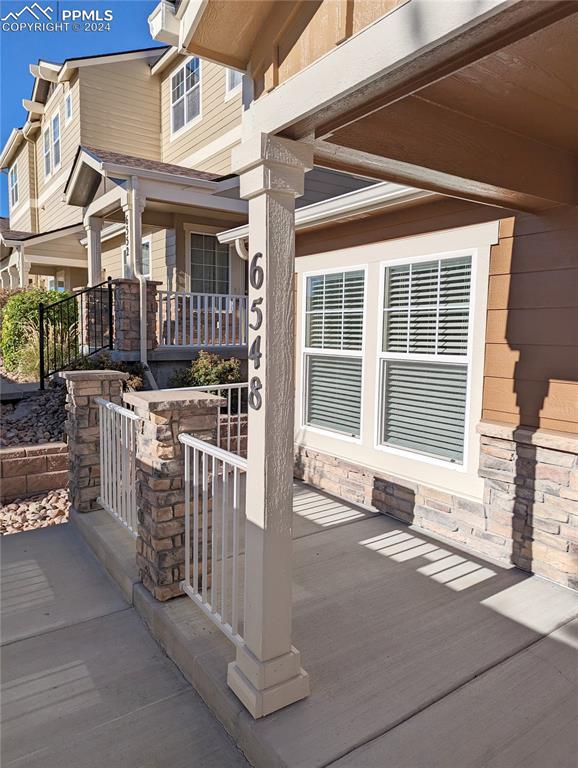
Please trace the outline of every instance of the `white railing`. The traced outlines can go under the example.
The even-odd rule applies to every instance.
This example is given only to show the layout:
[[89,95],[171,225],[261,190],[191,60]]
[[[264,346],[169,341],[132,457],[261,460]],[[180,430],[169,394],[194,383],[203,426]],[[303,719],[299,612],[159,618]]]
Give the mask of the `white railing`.
[[235,644],[242,643],[244,576],[245,497],[247,460],[186,434],[181,434],[178,439],[184,446],[185,492],[185,578],[180,587]]
[[119,521],[136,537],[137,533],[136,477],[136,428],[140,418],[128,409],[101,398],[94,398],[99,407],[100,453],[100,472],[101,494],[98,500],[102,507]]
[[223,346],[239,347],[247,345],[248,331],[247,297],[243,295],[200,294],[182,291],[158,291],[158,337],[160,346],[190,346],[200,348]]
[[240,456],[246,457],[247,453],[248,403],[248,382],[234,384],[178,388],[184,391],[199,391],[218,396],[227,401],[220,407],[219,418],[217,424],[217,438],[216,445],[222,449]]

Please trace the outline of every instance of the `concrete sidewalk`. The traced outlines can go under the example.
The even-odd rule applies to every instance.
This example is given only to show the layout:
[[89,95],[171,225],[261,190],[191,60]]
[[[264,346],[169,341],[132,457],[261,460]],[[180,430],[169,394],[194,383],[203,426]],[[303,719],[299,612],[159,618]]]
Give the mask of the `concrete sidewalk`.
[[[4,707],[8,735],[6,764],[54,766],[121,765],[126,768],[166,765],[236,766],[242,759],[195,695],[171,665],[77,539],[80,531],[158,640],[254,765],[260,768],[518,768],[573,768],[578,748],[578,596],[574,592],[453,547],[383,515],[374,515],[297,483],[295,497],[294,642],[311,677],[311,697],[255,722],[225,684],[227,663],[235,657],[232,645],[186,596],[160,604],[139,584],[134,562],[134,539],[104,511],[72,516],[75,524],[39,532],[62,536],[62,544],[28,534],[10,537],[4,542],[10,579],[22,595],[11,602],[20,611],[4,624],[12,644],[5,647],[6,680],[20,698]],[[52,570],[51,561],[61,558],[70,565]],[[66,750],[58,735],[69,734]],[[195,746],[202,733],[208,741]]]
[[249,765],[198,695],[162,651],[72,526],[63,525],[52,528],[2,537],[2,766],[32,766],[40,768],[177,768],[217,768]]

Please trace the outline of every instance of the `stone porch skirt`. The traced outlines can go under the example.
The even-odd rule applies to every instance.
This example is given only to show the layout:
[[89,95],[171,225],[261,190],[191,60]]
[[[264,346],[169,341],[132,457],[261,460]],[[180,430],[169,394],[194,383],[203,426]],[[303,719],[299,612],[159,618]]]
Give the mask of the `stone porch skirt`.
[[545,577],[565,586],[578,589],[578,436],[549,430],[518,427],[492,422],[483,422],[478,425],[481,445],[479,472],[485,485],[483,502],[477,502],[415,482],[410,482],[301,446],[296,449],[294,476],[313,486],[374,511],[385,513],[408,524],[413,524],[495,559],[511,563],[522,569]]

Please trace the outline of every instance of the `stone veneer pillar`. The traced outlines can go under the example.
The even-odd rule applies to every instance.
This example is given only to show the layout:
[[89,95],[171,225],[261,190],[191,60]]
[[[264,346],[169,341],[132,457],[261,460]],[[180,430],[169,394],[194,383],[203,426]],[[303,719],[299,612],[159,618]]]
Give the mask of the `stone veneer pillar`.
[[184,449],[177,436],[183,432],[215,444],[217,433],[218,408],[225,403],[223,399],[206,393],[171,390],[125,393],[124,400],[144,422],[137,434],[137,505],[138,513],[137,564],[143,584],[158,600],[164,601],[181,594],[179,583],[184,577],[185,552],[184,529]]
[[496,536],[503,536],[511,548],[511,559],[514,564],[523,569],[546,577],[566,586],[578,588],[578,435],[543,429],[535,429],[485,421],[477,425],[481,436],[480,474],[485,484],[485,511],[488,529]]
[[[113,281],[114,287],[114,351],[131,352],[140,352],[140,327],[139,323],[140,311],[140,288],[138,279],[118,278]],[[162,283],[148,280],[147,285],[147,349],[152,350],[158,346],[157,331],[157,318],[158,312],[157,287]]]
[[109,370],[102,371],[66,371],[59,374],[66,381],[67,391],[66,409],[68,413],[65,428],[68,440],[69,456],[69,498],[73,509],[79,512],[87,512],[100,508],[97,498],[100,494],[100,447],[98,406],[94,401],[96,397],[101,397],[121,405],[123,382],[128,378],[128,374]]

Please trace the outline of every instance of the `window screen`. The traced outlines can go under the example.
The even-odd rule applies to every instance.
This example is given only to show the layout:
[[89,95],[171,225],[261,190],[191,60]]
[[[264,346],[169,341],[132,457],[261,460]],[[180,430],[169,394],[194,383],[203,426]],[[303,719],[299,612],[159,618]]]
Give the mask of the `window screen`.
[[229,294],[229,250],[228,245],[219,243],[216,237],[209,235],[192,233],[191,238],[191,292],[196,293]]

